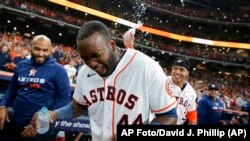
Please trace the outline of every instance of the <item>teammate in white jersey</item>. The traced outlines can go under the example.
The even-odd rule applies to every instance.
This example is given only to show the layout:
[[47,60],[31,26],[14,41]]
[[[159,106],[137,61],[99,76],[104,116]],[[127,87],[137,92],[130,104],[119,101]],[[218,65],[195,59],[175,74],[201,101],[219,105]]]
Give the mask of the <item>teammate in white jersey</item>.
[[72,112],[84,108],[80,105],[87,105],[90,118],[92,137],[92,141],[109,141],[115,139],[116,133],[116,125],[121,124],[126,124],[130,125],[135,124],[148,124],[150,112],[154,112],[156,116],[150,124],[156,125],[165,124],[163,125],[176,124],[177,120],[176,108],[177,102],[175,97],[169,89],[166,76],[160,66],[152,59],[139,51],[130,49],[122,49],[118,47],[112,38],[108,28],[102,23],[98,21],[90,21],[83,26],[78,33],[77,40],[77,48],[82,58],[86,64],[81,68],[77,77],[76,87],[73,96],[74,101],[66,107],[50,112],[53,120],[63,118],[67,118],[72,117]]
[[[197,124],[197,118],[196,101],[197,95],[195,91],[191,85],[186,81],[189,75],[190,65],[189,61],[183,58],[177,58],[174,62],[172,66],[171,76],[167,76],[168,80],[169,86],[172,92],[176,97],[178,102],[177,107],[177,113],[178,117],[177,124],[180,125],[184,124],[187,119],[188,123],[188,124],[195,125]],[[133,49],[134,41],[134,35],[129,31],[128,31],[123,35],[124,39],[124,42],[125,46]],[[164,71],[166,75],[167,75],[167,71],[166,68],[163,68]],[[150,118],[155,117],[152,114]]]
[[195,91],[191,85],[186,81],[189,75],[190,64],[188,63],[190,62],[185,59],[181,58],[177,58],[174,62],[172,66],[171,76],[169,76],[167,77],[169,81],[169,86],[172,92],[176,97],[178,102],[177,107],[177,113],[178,117],[177,124],[180,125],[184,124],[186,121],[187,119],[188,123],[188,124],[195,125],[197,124],[197,120],[196,101],[197,95]]

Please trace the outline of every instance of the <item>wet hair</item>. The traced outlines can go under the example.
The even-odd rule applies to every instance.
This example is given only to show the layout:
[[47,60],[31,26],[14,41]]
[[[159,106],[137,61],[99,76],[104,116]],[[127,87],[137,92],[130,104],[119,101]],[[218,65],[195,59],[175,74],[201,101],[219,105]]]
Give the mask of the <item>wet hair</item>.
[[86,38],[87,38],[93,34],[97,32],[101,34],[106,40],[110,40],[111,38],[111,34],[107,26],[103,23],[99,21],[90,21],[86,23],[80,28],[80,30],[78,32],[77,36],[77,40],[82,40]]

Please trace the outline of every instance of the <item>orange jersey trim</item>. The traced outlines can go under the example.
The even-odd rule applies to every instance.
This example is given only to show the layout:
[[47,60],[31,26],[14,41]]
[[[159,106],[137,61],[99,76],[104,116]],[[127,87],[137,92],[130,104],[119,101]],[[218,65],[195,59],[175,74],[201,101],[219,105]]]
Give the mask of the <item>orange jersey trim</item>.
[[[115,130],[114,132],[115,128],[115,109],[116,97],[114,97],[114,99],[112,107],[113,107],[112,112],[112,135],[115,136]],[[116,87],[116,82],[118,77],[127,67],[134,59],[137,53],[137,51],[136,51],[128,63],[123,67],[121,71],[120,70],[116,76],[115,75],[114,84],[115,89]],[[115,91],[114,93],[116,93]]]
[[162,109],[156,110],[152,110],[152,112],[157,113],[162,112],[160,111],[164,111],[169,108],[175,104],[176,104],[177,101],[175,100],[174,102],[168,105]]
[[188,114],[186,115],[189,122],[193,122],[197,123],[197,112],[198,111],[194,110],[186,113]]

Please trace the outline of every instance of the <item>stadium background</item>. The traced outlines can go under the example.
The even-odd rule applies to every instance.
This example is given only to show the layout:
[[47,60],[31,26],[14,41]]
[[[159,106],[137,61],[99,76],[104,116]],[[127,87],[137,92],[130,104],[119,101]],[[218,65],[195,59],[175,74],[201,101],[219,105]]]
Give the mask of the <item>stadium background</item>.
[[[119,0],[70,0],[70,1],[92,9],[85,12],[77,10],[44,0],[37,1],[33,0],[6,0],[0,2],[0,49],[4,46],[8,46],[12,60],[21,54],[22,50],[28,50],[32,37],[39,34],[44,34],[52,39],[53,45],[56,49],[54,55],[58,62],[63,65],[68,64],[71,59],[75,60],[77,71],[83,63],[76,51],[75,40],[78,29],[85,22],[91,20],[100,20],[109,26],[118,46],[123,47],[122,36],[129,28],[130,23],[142,22],[144,27],[152,28],[179,35],[168,38],[151,33],[144,28],[137,30],[135,37],[135,48],[145,53],[157,61],[161,66],[170,70],[171,63],[176,57],[181,56],[190,60],[192,67],[191,74],[189,80],[196,91],[199,98],[206,93],[208,84],[212,82],[221,86],[220,93],[225,100],[229,109],[239,111],[243,105],[238,104],[240,100],[245,100],[245,96],[250,94],[250,17],[250,2],[243,0],[233,1],[235,0],[205,0],[201,2],[198,0],[183,0],[179,1],[175,0]],[[10,79],[11,73],[4,73],[13,71],[13,66],[9,65],[5,71],[0,71],[0,99],[4,95]],[[111,21],[105,17],[94,16],[99,12],[93,11],[93,9],[127,20],[129,24]],[[245,45],[241,46],[227,44],[223,44],[224,46],[211,45],[211,41],[217,41],[232,42]],[[185,40],[187,36],[198,38],[203,40],[191,42]],[[235,115],[240,112],[232,111]]]

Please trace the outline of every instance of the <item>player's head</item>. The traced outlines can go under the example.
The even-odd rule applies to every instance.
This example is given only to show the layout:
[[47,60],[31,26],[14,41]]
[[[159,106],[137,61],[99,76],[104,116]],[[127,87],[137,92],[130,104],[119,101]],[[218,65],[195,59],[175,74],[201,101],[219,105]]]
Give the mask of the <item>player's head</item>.
[[214,97],[212,98],[216,98],[216,97],[218,94],[219,86],[215,84],[209,84],[208,87],[208,92],[209,96]]
[[188,78],[189,74],[190,64],[188,60],[181,58],[177,58],[174,62],[172,66],[171,73],[172,79],[174,83],[182,83]]
[[51,54],[52,52],[51,53],[52,48],[51,41],[47,36],[43,35],[38,35],[34,37],[32,41],[31,54],[36,63],[40,64],[44,63]]
[[114,40],[113,40],[110,32],[106,25],[99,21],[90,21],[83,25],[79,31],[77,37],[77,48],[83,60],[85,61],[86,65],[98,73],[101,77],[105,77],[110,75],[114,70],[119,60],[119,59],[115,53],[117,49]]

